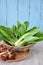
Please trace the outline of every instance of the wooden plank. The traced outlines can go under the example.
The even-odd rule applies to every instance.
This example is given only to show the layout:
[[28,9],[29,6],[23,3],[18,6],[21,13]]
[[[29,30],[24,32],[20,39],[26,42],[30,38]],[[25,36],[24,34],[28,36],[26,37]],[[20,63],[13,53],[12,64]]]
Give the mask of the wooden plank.
[[40,26],[42,33],[43,31],[43,0],[41,0],[40,12]]
[[40,6],[41,0],[30,0],[30,27],[36,26],[40,27]]
[[29,0],[19,0],[18,9],[18,20],[22,23],[27,20],[29,20]]
[[10,27],[14,24],[16,24],[17,18],[17,0],[7,0],[7,26],[11,26]]
[[6,0],[0,0],[0,25],[6,25]]

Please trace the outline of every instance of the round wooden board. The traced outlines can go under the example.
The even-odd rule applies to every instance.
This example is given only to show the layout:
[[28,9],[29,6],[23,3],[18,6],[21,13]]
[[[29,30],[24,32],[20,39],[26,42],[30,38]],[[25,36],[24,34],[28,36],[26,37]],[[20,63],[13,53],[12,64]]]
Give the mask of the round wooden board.
[[28,55],[29,57],[30,51],[31,50],[26,50],[28,51],[20,52],[16,52],[17,54],[16,58],[13,60],[6,60],[10,62],[15,62],[25,59]]

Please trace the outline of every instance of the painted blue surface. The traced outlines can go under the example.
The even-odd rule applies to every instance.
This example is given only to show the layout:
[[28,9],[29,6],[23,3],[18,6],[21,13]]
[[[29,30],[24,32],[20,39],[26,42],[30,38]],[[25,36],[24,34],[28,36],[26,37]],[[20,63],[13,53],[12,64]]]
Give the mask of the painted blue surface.
[[23,23],[24,21],[29,20],[29,0],[19,0],[19,2],[18,9],[19,7],[18,12],[18,20]]
[[11,25],[16,24],[17,18],[17,0],[7,0],[7,26],[13,26]]
[[30,27],[36,26],[40,27],[41,31],[43,31],[43,0],[0,0],[0,25],[3,25],[11,27],[14,23],[15,25],[17,20],[18,20],[22,23],[27,20],[30,22]]
[[30,24],[31,28],[33,26],[40,26],[40,10],[41,0],[30,0]]
[[6,25],[6,0],[0,0],[0,25]]
[[43,30],[43,0],[41,0],[41,9],[40,20],[40,26],[42,32]]

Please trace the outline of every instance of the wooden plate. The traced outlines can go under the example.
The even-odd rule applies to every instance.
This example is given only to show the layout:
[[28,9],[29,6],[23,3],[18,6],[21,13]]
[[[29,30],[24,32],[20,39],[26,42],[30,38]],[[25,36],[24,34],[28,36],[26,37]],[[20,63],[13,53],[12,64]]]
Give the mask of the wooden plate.
[[15,62],[25,59],[28,55],[29,57],[30,51],[30,50],[26,50],[28,51],[16,52],[17,56],[16,56],[15,60],[6,60],[11,62]]

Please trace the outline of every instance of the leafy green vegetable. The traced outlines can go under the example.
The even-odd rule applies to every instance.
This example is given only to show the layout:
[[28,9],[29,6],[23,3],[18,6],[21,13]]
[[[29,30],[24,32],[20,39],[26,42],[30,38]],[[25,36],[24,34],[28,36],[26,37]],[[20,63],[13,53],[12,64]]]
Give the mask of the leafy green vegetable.
[[21,25],[21,24],[18,20],[17,22],[17,26],[16,24],[17,28],[18,29],[19,29]]
[[13,31],[12,32],[11,28],[3,26],[0,26],[0,30],[1,29],[4,31],[13,38],[14,38]]
[[18,30],[18,29],[14,24],[12,28],[12,29],[14,37],[16,37],[16,39],[19,39],[21,35]]
[[18,45],[14,44],[17,46],[23,46],[27,43],[25,42],[29,42],[26,44],[29,44],[32,39],[33,41],[38,39],[38,37],[27,36],[24,40],[19,43],[19,44],[16,42]]
[[18,30],[20,32],[21,36],[25,33],[29,25],[29,23],[30,22],[26,21],[22,24],[21,24]]
[[36,42],[43,41],[43,32],[40,32],[40,28],[39,27],[27,28],[29,27],[29,23],[30,22],[26,21],[22,24],[18,21],[17,20],[17,25],[13,25],[10,29],[10,27],[0,26],[0,40],[4,40],[5,41],[11,45],[16,46],[22,46],[30,44]]
[[[33,28],[33,30],[25,34],[20,39],[15,42],[15,46],[19,46],[19,45],[22,46],[20,45],[22,40],[24,40],[24,42],[29,42],[30,41],[29,38],[32,39],[30,37],[32,37],[35,34],[39,32],[39,28],[37,27],[35,29]],[[28,38],[28,39],[27,39]],[[26,41],[27,40],[27,41]]]
[[12,29],[15,37],[18,39],[25,33],[28,27],[29,23],[30,22],[26,21],[22,24],[18,21],[17,20],[17,25],[15,25],[17,26],[13,25]]
[[38,33],[33,36],[43,37],[43,33],[39,31]]
[[1,29],[0,30],[0,34],[4,35],[2,36],[6,39],[5,42],[6,40],[12,42],[9,44],[12,44],[13,46],[14,42],[13,38],[10,37],[6,32]]
[[43,41],[43,33],[39,31],[38,33],[33,36],[39,37],[38,38],[38,39],[34,41],[36,42]]
[[27,30],[29,25],[29,22],[27,21],[25,21],[23,25],[25,28],[25,30]]

